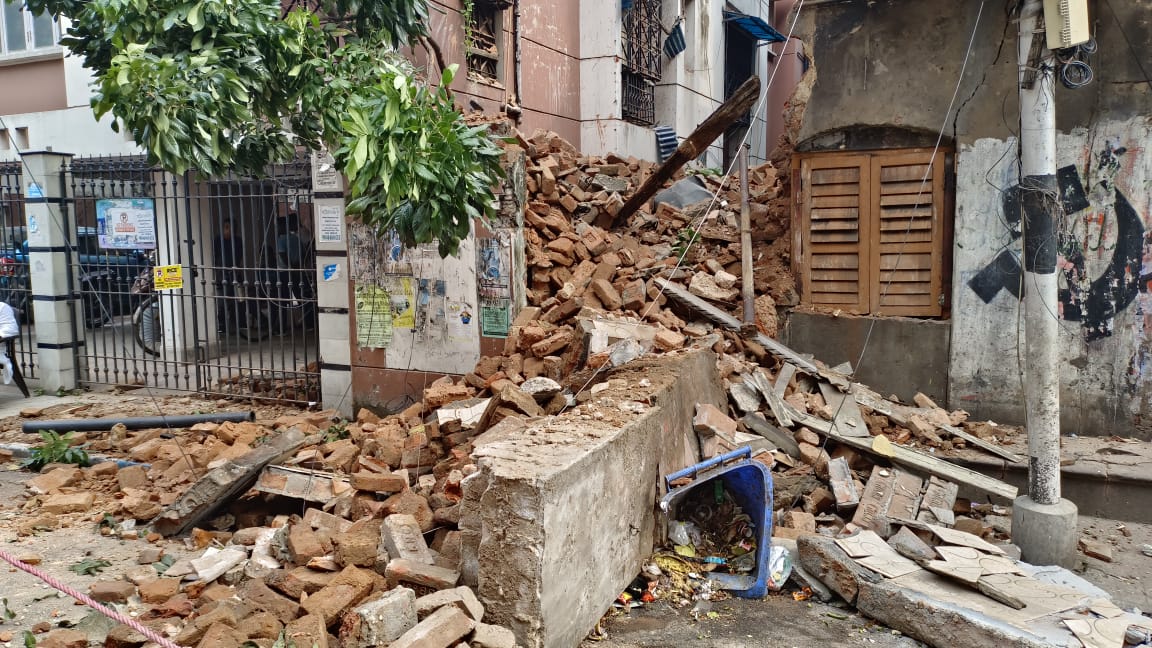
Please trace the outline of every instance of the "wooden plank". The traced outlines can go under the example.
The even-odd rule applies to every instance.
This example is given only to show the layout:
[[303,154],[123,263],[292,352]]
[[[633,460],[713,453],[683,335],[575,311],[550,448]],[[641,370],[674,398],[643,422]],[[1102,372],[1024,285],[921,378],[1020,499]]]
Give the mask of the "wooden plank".
[[609,225],[615,225],[623,223],[662,188],[684,165],[700,156],[721,135],[728,129],[734,120],[748,112],[761,94],[761,80],[754,75],[745,81],[677,147],[676,151],[654,171],[611,219]]
[[932,258],[930,254],[923,254],[919,253],[909,254],[906,253],[902,255],[892,254],[887,254],[881,255],[880,269],[884,270],[927,269],[932,269]]
[[862,204],[859,196],[833,196],[813,197],[810,204],[813,209],[826,208],[854,208],[858,207]]
[[787,388],[791,382],[797,371],[795,366],[790,363],[784,363],[779,372],[772,390],[781,398],[785,397]]
[[933,196],[928,192],[923,194],[905,194],[881,195],[879,203],[882,208],[911,205],[917,207],[926,207],[931,208],[933,201]]
[[834,208],[812,209],[810,212],[812,221],[832,219],[859,220],[859,207],[845,207],[843,208]]
[[791,406],[785,403],[789,416],[798,424],[806,426],[817,432],[849,446],[877,456],[886,457],[897,464],[986,492],[1008,500],[1014,500],[1019,490],[1014,486],[972,470],[951,463],[929,454],[924,453],[902,446],[890,443],[886,446],[875,438],[867,439],[844,436],[833,432],[830,423],[819,418],[798,411]]
[[859,233],[854,227],[849,231],[845,230],[837,231],[825,231],[813,233],[812,238],[813,244],[830,244],[855,243],[859,241]]
[[858,291],[859,282],[851,281],[838,282],[834,281],[813,281],[813,293],[849,293],[856,295]]
[[[714,323],[731,330],[737,331],[741,329],[742,323],[736,318],[687,291],[686,287],[663,278],[656,278],[656,282],[666,294],[682,304],[705,316]],[[787,346],[762,334],[758,333],[753,336],[753,340],[777,357],[793,364],[799,369],[815,374],[819,373],[819,368],[812,362]]]
[[860,228],[857,220],[849,220],[837,219],[835,220],[823,220],[813,223],[811,227],[811,231],[846,230],[856,231]]
[[910,181],[885,181],[881,179],[881,190],[884,195],[899,194],[915,194],[919,193],[930,194],[932,190],[931,178],[926,182],[922,182],[922,179]]
[[814,254],[811,262],[812,268],[823,269],[850,269],[855,270],[859,268],[860,264],[860,260],[858,256],[854,254]]
[[[853,388],[853,393],[857,403],[887,417],[899,425],[906,426],[910,417],[914,414],[918,414],[928,411],[921,408],[913,408],[888,401],[862,385],[856,384]],[[935,423],[938,428],[973,445],[1013,463],[1021,463],[1023,458],[999,446],[986,441],[959,428],[951,426],[945,426]]]
[[880,176],[880,181],[884,182],[919,181],[923,180],[928,172],[928,164],[885,165],[881,159],[882,166]]
[[838,432],[847,436],[862,437],[870,436],[869,430],[854,398],[841,392],[830,384],[821,380],[818,386],[821,394],[834,416],[834,424]]
[[860,168],[856,165],[837,168],[827,168],[813,169],[810,182],[813,186],[843,183],[858,183],[860,176]]
[[[860,273],[856,270],[830,269],[811,270],[811,279],[814,281],[858,281]],[[917,279],[908,279],[912,281]]]
[[850,195],[855,196],[859,194],[858,173],[857,177],[848,182],[840,183],[825,183],[813,182],[812,187],[812,196],[835,196]]

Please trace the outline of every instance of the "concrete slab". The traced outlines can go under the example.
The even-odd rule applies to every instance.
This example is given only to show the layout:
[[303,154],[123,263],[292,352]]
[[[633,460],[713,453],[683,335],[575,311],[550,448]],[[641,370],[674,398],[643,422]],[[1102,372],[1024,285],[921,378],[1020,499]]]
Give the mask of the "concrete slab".
[[800,563],[854,605],[860,613],[932,646],[979,645],[1024,648],[1080,645],[1063,621],[1067,614],[1086,610],[1109,598],[1106,593],[1064,569],[1018,564],[1023,574],[1002,573],[984,574],[980,580],[988,580],[997,590],[1025,603],[1023,609],[1014,609],[957,582],[926,570],[920,570],[890,579],[882,578],[862,567],[831,539],[812,535],[798,540]]
[[[697,402],[724,406],[727,400],[715,372],[716,355],[709,350],[692,350],[658,357],[640,359],[598,378],[623,379],[585,404],[484,445],[475,452],[479,472],[466,481],[461,523],[464,551],[462,570],[466,584],[474,571],[479,597],[488,610],[489,622],[512,628],[519,644],[530,647],[569,648],[578,645],[636,574],[658,539],[656,506],[661,476],[699,462],[699,450],[691,419]],[[644,403],[643,411],[619,405],[625,401]]]

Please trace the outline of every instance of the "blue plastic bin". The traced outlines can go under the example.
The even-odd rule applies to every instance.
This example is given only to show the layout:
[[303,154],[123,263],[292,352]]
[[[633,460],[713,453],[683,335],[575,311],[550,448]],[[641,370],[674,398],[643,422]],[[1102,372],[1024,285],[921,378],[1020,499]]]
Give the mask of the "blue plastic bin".
[[[685,496],[694,489],[718,479],[722,481],[726,490],[730,492],[743,511],[749,515],[756,529],[756,569],[750,574],[709,573],[708,577],[717,587],[730,591],[740,598],[762,598],[767,594],[773,507],[773,490],[771,474],[767,466],[752,459],[751,448],[745,447],[665,476],[668,493],[661,499],[660,508],[669,519],[676,519],[676,509]],[[673,489],[670,483],[685,477],[693,477],[693,482]]]

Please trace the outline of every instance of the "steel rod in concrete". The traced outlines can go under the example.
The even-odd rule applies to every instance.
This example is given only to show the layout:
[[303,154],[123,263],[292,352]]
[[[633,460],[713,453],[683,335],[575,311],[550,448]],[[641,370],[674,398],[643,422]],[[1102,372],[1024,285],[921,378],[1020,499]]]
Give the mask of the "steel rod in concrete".
[[86,419],[32,420],[23,423],[22,432],[31,434],[41,431],[72,431],[81,432],[106,431],[118,424],[122,424],[129,430],[156,428],[185,428],[202,422],[243,422],[255,420],[255,412],[224,412],[208,414],[138,417],[121,417]]

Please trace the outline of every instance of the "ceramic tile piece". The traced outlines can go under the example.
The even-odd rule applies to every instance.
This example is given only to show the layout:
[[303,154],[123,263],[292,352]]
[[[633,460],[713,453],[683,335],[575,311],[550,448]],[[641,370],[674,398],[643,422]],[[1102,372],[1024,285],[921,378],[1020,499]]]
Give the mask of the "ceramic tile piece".
[[934,525],[928,525],[928,528],[944,542],[948,544],[970,547],[989,553],[1000,555],[1004,555],[1003,549],[985,541],[983,539],[968,533]]

